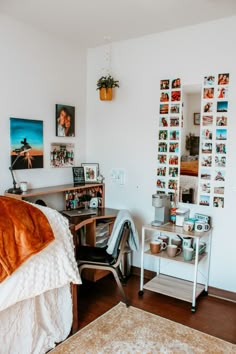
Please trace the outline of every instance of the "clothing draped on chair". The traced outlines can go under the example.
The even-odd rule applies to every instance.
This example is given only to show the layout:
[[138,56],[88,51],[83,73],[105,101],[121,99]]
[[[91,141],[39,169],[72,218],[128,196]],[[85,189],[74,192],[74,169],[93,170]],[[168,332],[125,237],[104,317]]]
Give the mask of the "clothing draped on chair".
[[122,257],[125,251],[125,247],[128,241],[130,249],[137,251],[139,247],[139,243],[138,234],[135,227],[133,220],[130,214],[127,210],[121,210],[118,214],[113,227],[113,230],[108,242],[108,246],[102,248],[87,246],[82,246],[78,247],[78,266],[81,273],[84,268],[93,269],[107,270],[113,273],[114,277],[119,288],[122,294],[124,299],[127,306],[129,305],[129,303],[122,286],[120,279],[124,280],[121,271],[119,267],[121,262]]

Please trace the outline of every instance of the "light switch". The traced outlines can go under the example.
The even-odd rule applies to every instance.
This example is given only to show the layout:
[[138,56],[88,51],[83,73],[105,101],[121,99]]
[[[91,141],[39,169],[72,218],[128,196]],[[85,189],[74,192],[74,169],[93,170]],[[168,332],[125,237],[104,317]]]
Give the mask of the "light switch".
[[126,170],[122,169],[115,168],[111,170],[111,178],[112,182],[116,184],[123,185],[125,184],[125,171]]

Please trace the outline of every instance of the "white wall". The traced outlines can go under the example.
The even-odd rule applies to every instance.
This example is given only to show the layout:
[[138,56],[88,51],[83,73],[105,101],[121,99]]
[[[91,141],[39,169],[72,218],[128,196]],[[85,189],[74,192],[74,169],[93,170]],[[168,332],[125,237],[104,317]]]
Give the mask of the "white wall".
[[[225,206],[224,210],[196,206],[192,206],[192,211],[198,211],[212,216],[214,226],[210,278],[210,285],[219,288],[231,291],[236,291],[236,280],[235,271],[236,267],[235,254],[236,245],[234,216],[236,192],[236,171],[235,160],[236,140],[234,139],[236,107],[234,98],[236,87],[236,50],[234,44],[234,40],[236,28],[236,17],[205,24],[149,36],[133,40],[119,42],[112,45],[112,67],[115,78],[120,80],[120,88],[115,91],[115,100],[110,102],[100,102],[96,89],[96,82],[101,73],[101,69],[104,65],[104,47],[90,49],[88,54],[87,89],[87,161],[100,163],[101,171],[105,175],[106,189],[106,206],[120,208],[124,207],[130,209],[134,216],[139,229],[142,223],[150,222],[154,216],[154,210],[151,203],[151,195],[155,193],[157,146],[157,133],[159,98],[159,85],[160,79],[175,77],[181,77],[184,85],[202,84],[204,74],[212,74],[222,72],[230,72],[229,135],[227,161],[227,179],[225,195]],[[110,172],[114,167],[126,169],[126,184],[122,186],[111,183]],[[134,265],[140,265],[140,255],[136,254],[134,261]]]
[[[1,148],[0,161],[1,165],[0,184],[0,194],[12,186],[12,182],[9,170],[10,156],[9,117],[43,120],[44,124],[44,169],[20,170],[14,171],[17,181],[24,180],[29,182],[31,187],[36,187],[72,183],[72,173],[71,168],[54,169],[49,167],[51,142],[75,142],[75,163],[85,161],[85,117],[86,73],[86,52],[64,42],[52,38],[45,33],[39,32],[30,27],[4,16],[0,16],[0,90]],[[76,138],[59,138],[55,136],[55,103],[71,105],[76,107]]]

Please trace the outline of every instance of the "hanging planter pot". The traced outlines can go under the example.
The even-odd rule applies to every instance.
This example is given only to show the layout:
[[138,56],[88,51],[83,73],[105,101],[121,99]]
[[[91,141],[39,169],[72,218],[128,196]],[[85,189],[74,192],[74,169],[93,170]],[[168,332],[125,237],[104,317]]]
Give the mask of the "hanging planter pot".
[[100,94],[100,100],[107,101],[108,101],[112,100],[113,92],[112,88],[102,88],[99,90]]
[[119,81],[114,79],[111,75],[107,75],[109,76],[102,76],[97,82],[97,90],[99,90],[100,96],[100,100],[107,101],[108,101],[112,100],[113,94],[113,88],[118,87],[119,87]]

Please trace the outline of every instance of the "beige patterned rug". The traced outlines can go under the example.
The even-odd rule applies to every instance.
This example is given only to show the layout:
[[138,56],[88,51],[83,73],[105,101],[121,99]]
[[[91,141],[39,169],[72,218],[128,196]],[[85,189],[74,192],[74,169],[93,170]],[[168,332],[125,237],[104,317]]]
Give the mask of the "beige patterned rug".
[[149,354],[153,353],[174,354],[180,354],[184,353],[191,354],[196,353],[219,354],[236,354],[236,346],[230,343],[208,335],[185,326],[133,307],[126,308],[125,304],[120,303],[114,307],[103,315],[88,325],[50,352],[50,354],[75,354],[79,353],[94,354],[104,353],[115,354]]

